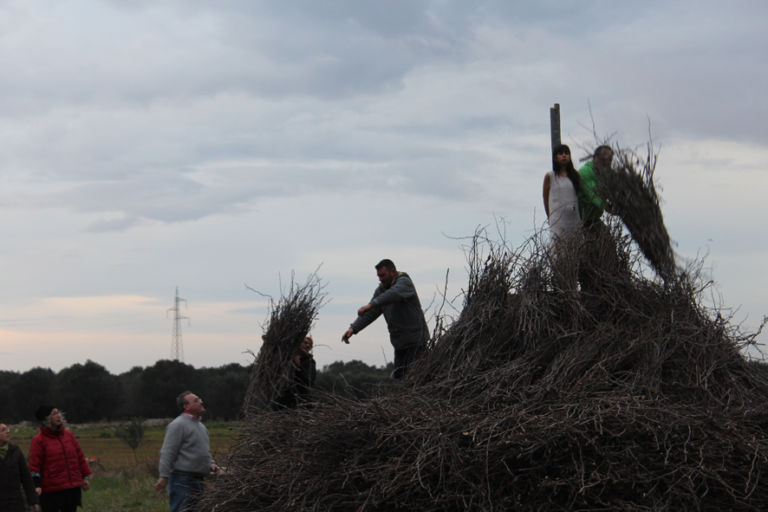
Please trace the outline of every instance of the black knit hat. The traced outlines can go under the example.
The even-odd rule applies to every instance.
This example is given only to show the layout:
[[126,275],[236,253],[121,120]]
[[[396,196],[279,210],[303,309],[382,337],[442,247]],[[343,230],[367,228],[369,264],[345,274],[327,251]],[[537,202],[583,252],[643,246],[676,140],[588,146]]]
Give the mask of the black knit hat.
[[55,407],[50,405],[42,405],[36,409],[35,415],[36,419],[41,422],[45,420],[50,414]]

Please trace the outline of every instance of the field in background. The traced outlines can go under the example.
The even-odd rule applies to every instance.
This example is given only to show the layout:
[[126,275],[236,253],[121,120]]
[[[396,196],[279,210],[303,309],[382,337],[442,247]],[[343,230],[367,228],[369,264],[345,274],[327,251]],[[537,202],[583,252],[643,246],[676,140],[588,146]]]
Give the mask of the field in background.
[[[153,512],[168,511],[167,495],[154,490],[153,486],[157,478],[157,467],[166,424],[169,420],[164,421],[152,420],[147,422],[150,426],[146,426],[142,442],[134,454],[130,447],[114,435],[116,424],[67,425],[75,434],[94,473],[91,479],[91,490],[83,494],[84,509],[102,512],[132,511]],[[209,431],[212,453],[217,461],[224,463],[228,450],[237,437],[239,426],[238,422],[213,422],[205,424]],[[11,442],[21,447],[24,454],[28,456],[31,438],[40,430],[36,427],[11,426]]]

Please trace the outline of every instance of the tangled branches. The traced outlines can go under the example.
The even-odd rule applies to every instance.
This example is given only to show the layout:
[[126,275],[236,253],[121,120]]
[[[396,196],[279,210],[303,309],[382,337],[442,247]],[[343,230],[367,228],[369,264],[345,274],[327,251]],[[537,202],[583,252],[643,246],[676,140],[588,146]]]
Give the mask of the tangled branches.
[[[201,499],[198,510],[226,512],[253,510],[359,511],[574,510],[761,510],[768,501],[768,482],[763,475],[768,462],[768,412],[768,373],[746,362],[739,351],[755,342],[756,334],[743,334],[719,311],[706,308],[700,300],[705,289],[694,270],[676,269],[649,173],[642,183],[627,169],[624,193],[612,198],[634,240],[665,282],[649,278],[641,256],[618,224],[611,224],[592,244],[589,279],[576,286],[563,282],[562,275],[584,277],[582,252],[551,252],[537,234],[516,250],[477,233],[468,252],[469,280],[460,316],[430,344],[430,350],[411,367],[408,377],[381,387],[374,397],[353,400],[319,394],[313,406],[251,415],[228,462],[229,470]],[[275,399],[285,351],[295,346],[315,312],[315,293],[302,292],[286,303],[297,305],[274,311],[267,337],[289,343],[264,343],[249,391],[261,405]],[[625,212],[632,204],[642,210],[635,217]]]
[[[613,255],[628,265],[624,272],[600,275],[601,285],[590,301],[578,293],[557,288],[549,254],[535,236],[518,251],[478,236],[470,254],[470,280],[462,313],[402,382],[394,382],[369,399],[351,400],[321,395],[312,408],[265,412],[249,420],[227,466],[231,469],[201,498],[200,510],[232,511],[267,510],[461,511],[466,510],[757,510],[768,502],[768,484],[762,475],[768,461],[767,415],[768,383],[764,374],[747,363],[738,352],[755,337],[741,334],[717,312],[706,309],[699,300],[702,289],[684,270],[672,284],[647,281],[634,254]],[[612,240],[613,250],[630,251],[626,241]],[[578,256],[560,264],[579,265]]]
[[313,273],[303,285],[296,284],[292,278],[288,292],[282,296],[277,304],[271,301],[271,310],[270,317],[265,333],[262,337],[263,343],[252,369],[243,409],[246,416],[255,415],[261,410],[278,406],[291,396],[294,379],[294,366],[291,359],[298,351],[300,345],[311,329],[324,298],[323,287],[317,275]]
[[653,178],[657,159],[652,143],[648,143],[645,154],[641,155],[633,151],[619,147],[615,147],[615,155],[618,165],[609,171],[595,170],[598,177],[598,195],[608,200],[612,205],[613,212],[620,217],[643,253],[653,267],[665,281],[673,277],[675,269],[675,260],[661,210]]

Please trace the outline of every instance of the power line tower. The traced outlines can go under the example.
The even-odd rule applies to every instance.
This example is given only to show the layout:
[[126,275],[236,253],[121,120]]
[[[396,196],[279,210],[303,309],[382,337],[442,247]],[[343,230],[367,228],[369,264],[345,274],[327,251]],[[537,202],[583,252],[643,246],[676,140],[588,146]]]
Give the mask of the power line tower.
[[186,305],[186,299],[180,298],[179,295],[178,287],[177,285],[175,295],[174,306],[168,310],[174,312],[174,324],[172,337],[171,354],[171,358],[174,360],[183,362],[184,358],[181,327],[181,321],[189,318],[180,314],[180,302],[184,302]]

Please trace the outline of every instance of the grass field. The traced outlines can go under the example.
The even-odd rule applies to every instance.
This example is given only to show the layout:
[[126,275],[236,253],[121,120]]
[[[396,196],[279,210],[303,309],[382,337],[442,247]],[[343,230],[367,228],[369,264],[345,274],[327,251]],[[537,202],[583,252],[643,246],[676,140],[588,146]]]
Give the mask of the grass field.
[[[91,479],[91,490],[83,494],[83,511],[101,512],[138,511],[145,512],[168,511],[167,495],[155,490],[153,486],[156,480],[160,448],[164,437],[165,426],[146,426],[142,442],[134,454],[130,447],[114,435],[116,425],[102,424],[67,426],[75,434],[94,473]],[[239,424],[232,422],[205,423],[209,431],[212,452],[215,459],[223,461],[238,432]],[[27,456],[31,439],[39,430],[35,427],[11,426],[11,442],[19,446]]]

